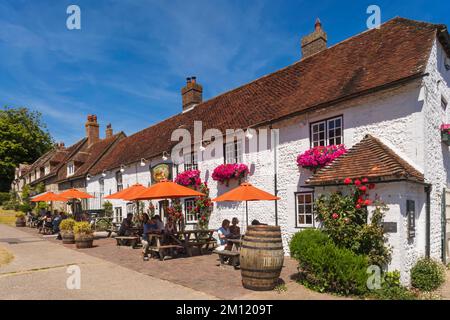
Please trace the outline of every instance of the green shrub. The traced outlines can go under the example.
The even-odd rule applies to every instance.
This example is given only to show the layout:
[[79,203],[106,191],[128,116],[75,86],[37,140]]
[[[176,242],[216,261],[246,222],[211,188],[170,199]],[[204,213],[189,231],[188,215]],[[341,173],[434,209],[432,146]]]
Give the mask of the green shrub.
[[384,273],[383,278],[382,284],[381,288],[370,293],[369,296],[376,299],[383,300],[413,300],[418,299],[416,295],[405,287],[401,286],[400,279],[400,271],[393,271]]
[[31,211],[31,205],[27,203],[26,203],[19,205],[19,211],[24,212],[22,213],[26,213],[30,211]]
[[65,219],[61,221],[60,226],[59,226],[61,231],[73,231],[73,230],[75,223],[75,221],[76,220],[68,218],[70,219]]
[[0,192],[0,206],[6,203],[10,200],[10,193],[8,192]]
[[444,267],[441,263],[428,258],[424,258],[419,260],[411,270],[411,282],[412,286],[420,290],[425,291],[431,291],[435,290],[442,285],[445,281],[445,271]]
[[367,277],[368,259],[364,256],[355,254],[349,249],[337,247],[329,238],[326,234],[319,230],[310,229],[295,234],[290,243],[291,256],[299,262],[300,281],[307,286],[318,291],[329,291],[344,294],[364,294],[367,290]]
[[106,218],[104,219],[98,219],[96,223],[96,230],[99,231],[105,231],[111,228],[112,223],[111,219]]
[[93,232],[91,226],[88,222],[82,221],[84,222],[76,222],[74,225],[73,230],[75,234],[80,234],[78,235],[85,234],[92,234]]
[[17,218],[24,218],[25,216],[26,215],[22,212],[18,212],[20,213],[16,213],[15,216]]

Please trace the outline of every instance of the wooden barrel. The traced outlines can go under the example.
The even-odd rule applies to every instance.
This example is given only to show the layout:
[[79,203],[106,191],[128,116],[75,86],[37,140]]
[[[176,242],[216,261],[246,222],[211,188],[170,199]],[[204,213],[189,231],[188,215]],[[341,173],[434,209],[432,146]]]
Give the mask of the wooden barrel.
[[280,227],[274,226],[259,225],[257,226],[248,226],[246,233],[244,237],[240,253],[240,266],[243,286],[248,289],[260,291],[273,290],[277,284],[280,275],[284,260],[284,254]]

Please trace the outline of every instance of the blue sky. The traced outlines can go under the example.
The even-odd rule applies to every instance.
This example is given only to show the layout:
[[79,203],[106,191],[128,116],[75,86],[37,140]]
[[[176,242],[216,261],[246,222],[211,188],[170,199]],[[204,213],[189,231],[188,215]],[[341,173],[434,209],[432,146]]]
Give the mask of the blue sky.
[[[319,16],[328,35],[329,46],[366,30],[366,8],[372,4],[380,5],[383,22],[397,16],[450,25],[450,2],[423,0],[399,1],[339,1],[193,0],[187,1],[165,0],[152,1],[136,0],[27,0],[1,0],[0,5],[0,106],[25,106],[41,112],[50,132],[56,140],[70,144],[84,136],[84,124],[87,114],[97,114],[103,135],[105,125],[111,122],[115,131],[121,130],[131,134],[181,111],[180,88],[184,85],[186,76],[195,75],[204,88],[204,100],[293,63],[300,58],[300,38],[313,30],[314,20]],[[66,7],[76,3],[81,9],[81,30],[67,30],[66,25]]]

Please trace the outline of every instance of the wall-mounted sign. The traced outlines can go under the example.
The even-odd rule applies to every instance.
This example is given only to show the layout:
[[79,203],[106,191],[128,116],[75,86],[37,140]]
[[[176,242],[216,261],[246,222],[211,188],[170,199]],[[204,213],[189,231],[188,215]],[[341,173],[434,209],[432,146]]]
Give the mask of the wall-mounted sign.
[[155,166],[151,168],[151,176],[152,184],[160,181],[166,179],[168,180],[172,180],[172,168],[171,164],[167,164],[163,163]]
[[415,201],[411,200],[407,200],[407,208],[408,228],[408,239],[413,239],[415,236]]
[[397,223],[395,222],[383,222],[383,229],[385,233],[397,233]]

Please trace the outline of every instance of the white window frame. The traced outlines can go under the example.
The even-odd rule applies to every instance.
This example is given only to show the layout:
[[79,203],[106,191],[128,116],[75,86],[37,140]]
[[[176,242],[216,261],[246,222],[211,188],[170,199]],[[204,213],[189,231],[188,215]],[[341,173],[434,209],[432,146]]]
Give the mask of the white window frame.
[[116,222],[120,222],[120,224],[123,220],[123,216],[122,207],[114,207],[114,218]]
[[[310,141],[311,147],[321,146],[336,145],[343,144],[344,139],[343,130],[344,132],[343,123],[343,115],[312,123],[310,127]],[[336,127],[335,123],[338,119],[340,122],[340,126]],[[340,135],[336,135],[335,131],[340,128]],[[320,134],[323,134],[323,138],[321,138]],[[340,139],[340,142],[335,140]]]
[[75,171],[75,165],[73,161],[72,161],[67,164],[67,176],[71,176],[74,175]]
[[[315,226],[314,200],[314,192],[310,191],[305,192],[295,192],[295,224],[296,228],[314,228]],[[307,216],[311,216],[311,223],[306,223]],[[300,223],[300,216],[304,216],[304,223]],[[310,195],[311,202],[306,202],[306,197]],[[303,202],[300,202],[298,198],[303,197]],[[308,206],[310,206],[310,212],[306,211]]]
[[102,196],[104,195],[104,190],[105,180],[102,176],[100,179],[99,177],[99,191]]
[[232,142],[230,142],[226,143],[224,148],[225,162],[226,164],[241,163],[243,162],[243,154],[242,141],[239,139]]
[[198,157],[197,152],[194,151],[194,152],[186,154],[184,154],[184,171],[193,170],[198,170]]
[[45,166],[44,169],[44,175],[48,175],[49,174],[51,169],[50,164],[49,164]]
[[[116,191],[118,192],[122,190],[123,190],[123,176],[121,171],[117,171],[115,176],[116,178]],[[118,177],[120,176],[120,183]]]
[[196,215],[189,212],[188,211],[188,207],[194,207],[195,203],[195,198],[184,199],[184,208],[185,218],[186,224],[196,224],[198,221]]

